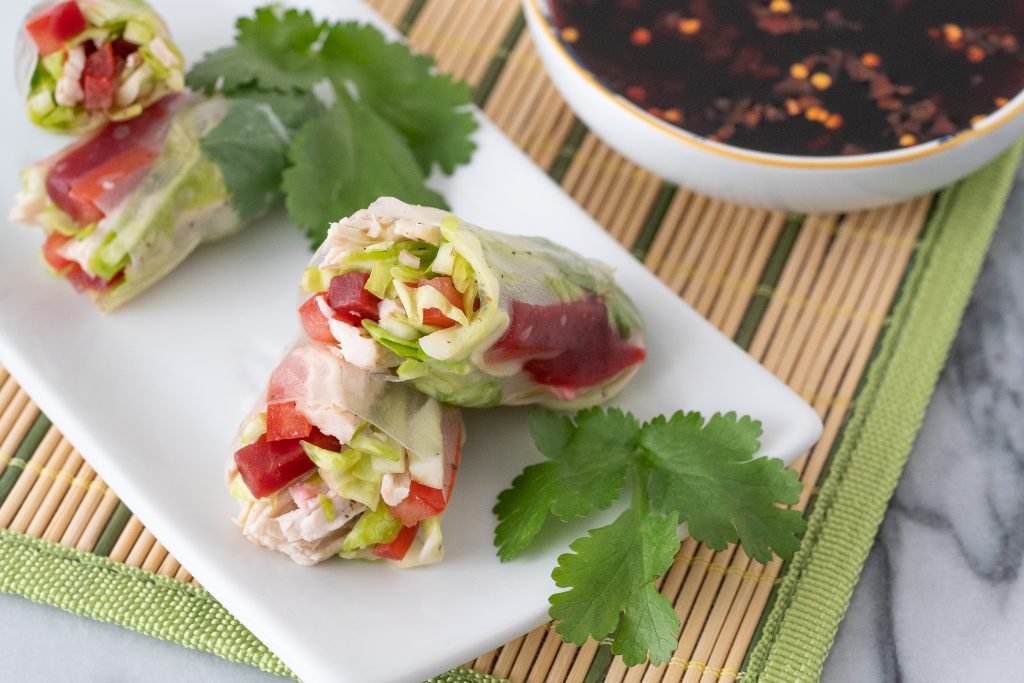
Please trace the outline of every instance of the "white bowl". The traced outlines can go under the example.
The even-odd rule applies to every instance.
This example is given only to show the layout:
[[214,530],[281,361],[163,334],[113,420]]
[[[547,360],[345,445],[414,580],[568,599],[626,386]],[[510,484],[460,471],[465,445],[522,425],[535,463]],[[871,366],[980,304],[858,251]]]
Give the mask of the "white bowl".
[[850,156],[803,156],[766,153],[714,142],[659,119],[601,84],[564,46],[549,18],[548,0],[523,0],[526,18],[540,57],[558,90],[583,121],[609,145],[634,162],[673,182],[730,201],[768,208],[802,212],[848,211],[892,203],[935,190],[971,173],[998,155],[1024,133],[1024,93],[1018,93],[1011,101],[969,129],[919,145],[878,153]]

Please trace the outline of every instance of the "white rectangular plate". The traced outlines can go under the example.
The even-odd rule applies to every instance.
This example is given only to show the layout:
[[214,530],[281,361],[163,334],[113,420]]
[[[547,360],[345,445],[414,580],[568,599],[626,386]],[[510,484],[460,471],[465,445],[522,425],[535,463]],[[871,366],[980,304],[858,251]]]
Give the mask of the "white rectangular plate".
[[[447,557],[441,565],[403,572],[380,564],[334,561],[309,569],[245,542],[230,520],[236,507],[224,488],[223,468],[236,427],[298,329],[294,308],[297,278],[310,255],[305,238],[279,214],[230,239],[202,249],[150,292],[108,317],[97,313],[88,300],[44,272],[39,259],[41,235],[4,222],[0,229],[0,360],[126,503],[197,579],[308,683],[417,682],[488,650],[544,622],[556,558],[586,526],[553,525],[536,548],[512,563],[500,564],[492,547],[495,497],[525,465],[540,459],[530,442],[522,409],[467,414],[469,440],[454,502],[444,520]],[[819,437],[821,423],[809,406],[687,306],[611,238],[492,125],[482,119],[473,163],[437,185],[458,214],[473,222],[502,231],[544,235],[617,267],[619,283],[635,298],[648,324],[649,360],[617,403],[644,418],[681,409],[748,413],[764,422],[763,452],[790,461]],[[10,200],[18,188],[18,170],[59,148],[67,140],[34,129],[23,114],[10,79],[12,45],[0,48],[5,105],[0,112],[0,128],[8,132],[0,167],[0,198]],[[231,41],[235,17],[252,12],[253,3],[243,0],[215,3],[186,0],[157,3],[188,60]],[[351,0],[300,0],[319,16],[381,22],[365,6]],[[0,26],[16,27],[29,2],[4,2]]]

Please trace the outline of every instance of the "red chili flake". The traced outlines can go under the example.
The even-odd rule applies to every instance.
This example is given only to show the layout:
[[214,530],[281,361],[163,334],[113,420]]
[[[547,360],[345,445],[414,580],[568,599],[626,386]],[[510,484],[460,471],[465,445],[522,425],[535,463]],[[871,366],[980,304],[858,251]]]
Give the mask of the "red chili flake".
[[963,31],[960,26],[952,23],[947,23],[942,28],[942,33],[947,43],[952,47],[956,47],[962,44],[963,36]]
[[834,130],[839,128],[843,125],[844,121],[842,116],[837,113],[833,113],[827,117],[824,123],[826,128]]
[[664,118],[669,121],[675,124],[681,124],[684,120],[684,114],[680,109],[676,108],[670,108],[664,112]]
[[576,43],[579,39],[579,33],[578,29],[572,26],[564,27],[560,32],[562,39],[569,43]]
[[651,42],[652,35],[649,29],[642,27],[638,27],[631,32],[630,40],[634,45],[641,46],[645,46]]
[[647,96],[646,90],[641,86],[635,85],[626,88],[625,93],[628,98],[633,101],[639,103],[643,102]]
[[879,55],[871,52],[867,52],[862,55],[861,62],[865,66],[871,68],[878,68],[881,64],[881,59]]
[[966,53],[967,60],[973,63],[979,63],[985,60],[986,54],[984,50],[980,47],[973,45],[967,48]]
[[816,72],[811,76],[810,81],[813,87],[819,90],[825,90],[831,87],[833,81],[831,76],[823,72]]
[[685,35],[693,35],[699,32],[701,28],[701,23],[700,19],[694,18],[687,18],[679,21],[678,20],[677,27],[680,32]]

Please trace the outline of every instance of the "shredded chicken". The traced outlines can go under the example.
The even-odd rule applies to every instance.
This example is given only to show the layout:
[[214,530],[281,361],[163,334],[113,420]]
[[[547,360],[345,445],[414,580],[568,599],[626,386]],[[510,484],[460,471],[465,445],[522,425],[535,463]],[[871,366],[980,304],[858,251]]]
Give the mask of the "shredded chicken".
[[397,355],[376,342],[364,329],[355,327],[340,321],[332,319],[328,322],[332,333],[337,340],[343,356],[346,361],[362,369],[374,372],[380,372],[399,365],[400,361]]
[[67,106],[73,106],[82,101],[85,96],[81,86],[81,79],[85,64],[85,52],[83,47],[79,46],[68,50],[62,74],[56,85],[55,94],[55,99],[58,105]]
[[[366,509],[363,505],[333,494],[324,484],[299,483],[276,495],[247,504],[238,520],[246,538],[269,549],[284,553],[298,564],[311,566],[330,558],[339,552],[353,520]],[[320,495],[326,496],[333,506],[334,518],[329,520],[321,505]]]

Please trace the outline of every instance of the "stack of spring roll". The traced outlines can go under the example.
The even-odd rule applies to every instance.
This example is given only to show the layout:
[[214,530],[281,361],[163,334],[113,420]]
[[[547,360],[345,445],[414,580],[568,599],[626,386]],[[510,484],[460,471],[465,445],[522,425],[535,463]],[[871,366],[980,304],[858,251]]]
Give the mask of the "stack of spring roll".
[[32,10],[18,35],[19,82],[31,121],[48,130],[84,136],[59,152],[22,171],[22,189],[11,212],[11,219],[42,228],[47,236],[42,251],[47,267],[89,296],[106,312],[133,298],[173,270],[200,244],[232,234],[270,208],[276,196],[261,203],[240,200],[246,188],[228,183],[220,159],[208,155],[204,142],[237,129],[269,141],[263,167],[252,169],[253,181],[285,169],[289,135],[294,135],[295,126],[279,119],[274,109],[263,102],[184,93],[184,61],[160,17],[141,0],[72,0],[49,3]]
[[335,556],[387,560],[405,567],[433,563],[444,557],[440,520],[451,499],[457,476],[464,431],[457,408],[533,404],[568,410],[604,402],[616,394],[635,373],[645,356],[641,321],[633,304],[612,280],[609,270],[545,239],[512,236],[485,230],[442,211],[384,198],[334,225],[302,277],[299,313],[305,335],[273,372],[265,394],[242,425],[228,473],[231,491],[243,506],[238,520],[247,538],[308,565]]
[[[242,505],[237,521],[247,539],[309,565],[336,556],[387,561],[403,566],[430,564],[444,557],[440,519],[452,498],[465,434],[458,408],[534,404],[570,410],[604,402],[619,392],[645,358],[641,322],[633,303],[614,283],[608,269],[547,240],[499,234],[471,225],[445,212],[384,198],[334,225],[301,278],[300,319],[305,335],[273,371],[266,391],[239,430],[228,469],[230,492]],[[184,93],[183,60],[160,18],[141,0],[71,0],[45,4],[32,11],[22,28],[18,45],[22,87],[31,121],[49,130],[85,135],[65,149],[23,171],[23,187],[11,217],[45,230],[44,261],[105,311],[128,301],[171,271],[201,243],[230,234],[270,208],[277,198],[259,183],[284,171],[290,141],[304,116],[300,105]],[[226,174],[222,164],[251,167],[228,155],[208,153],[214,141],[235,134],[271,141],[248,178]]]

